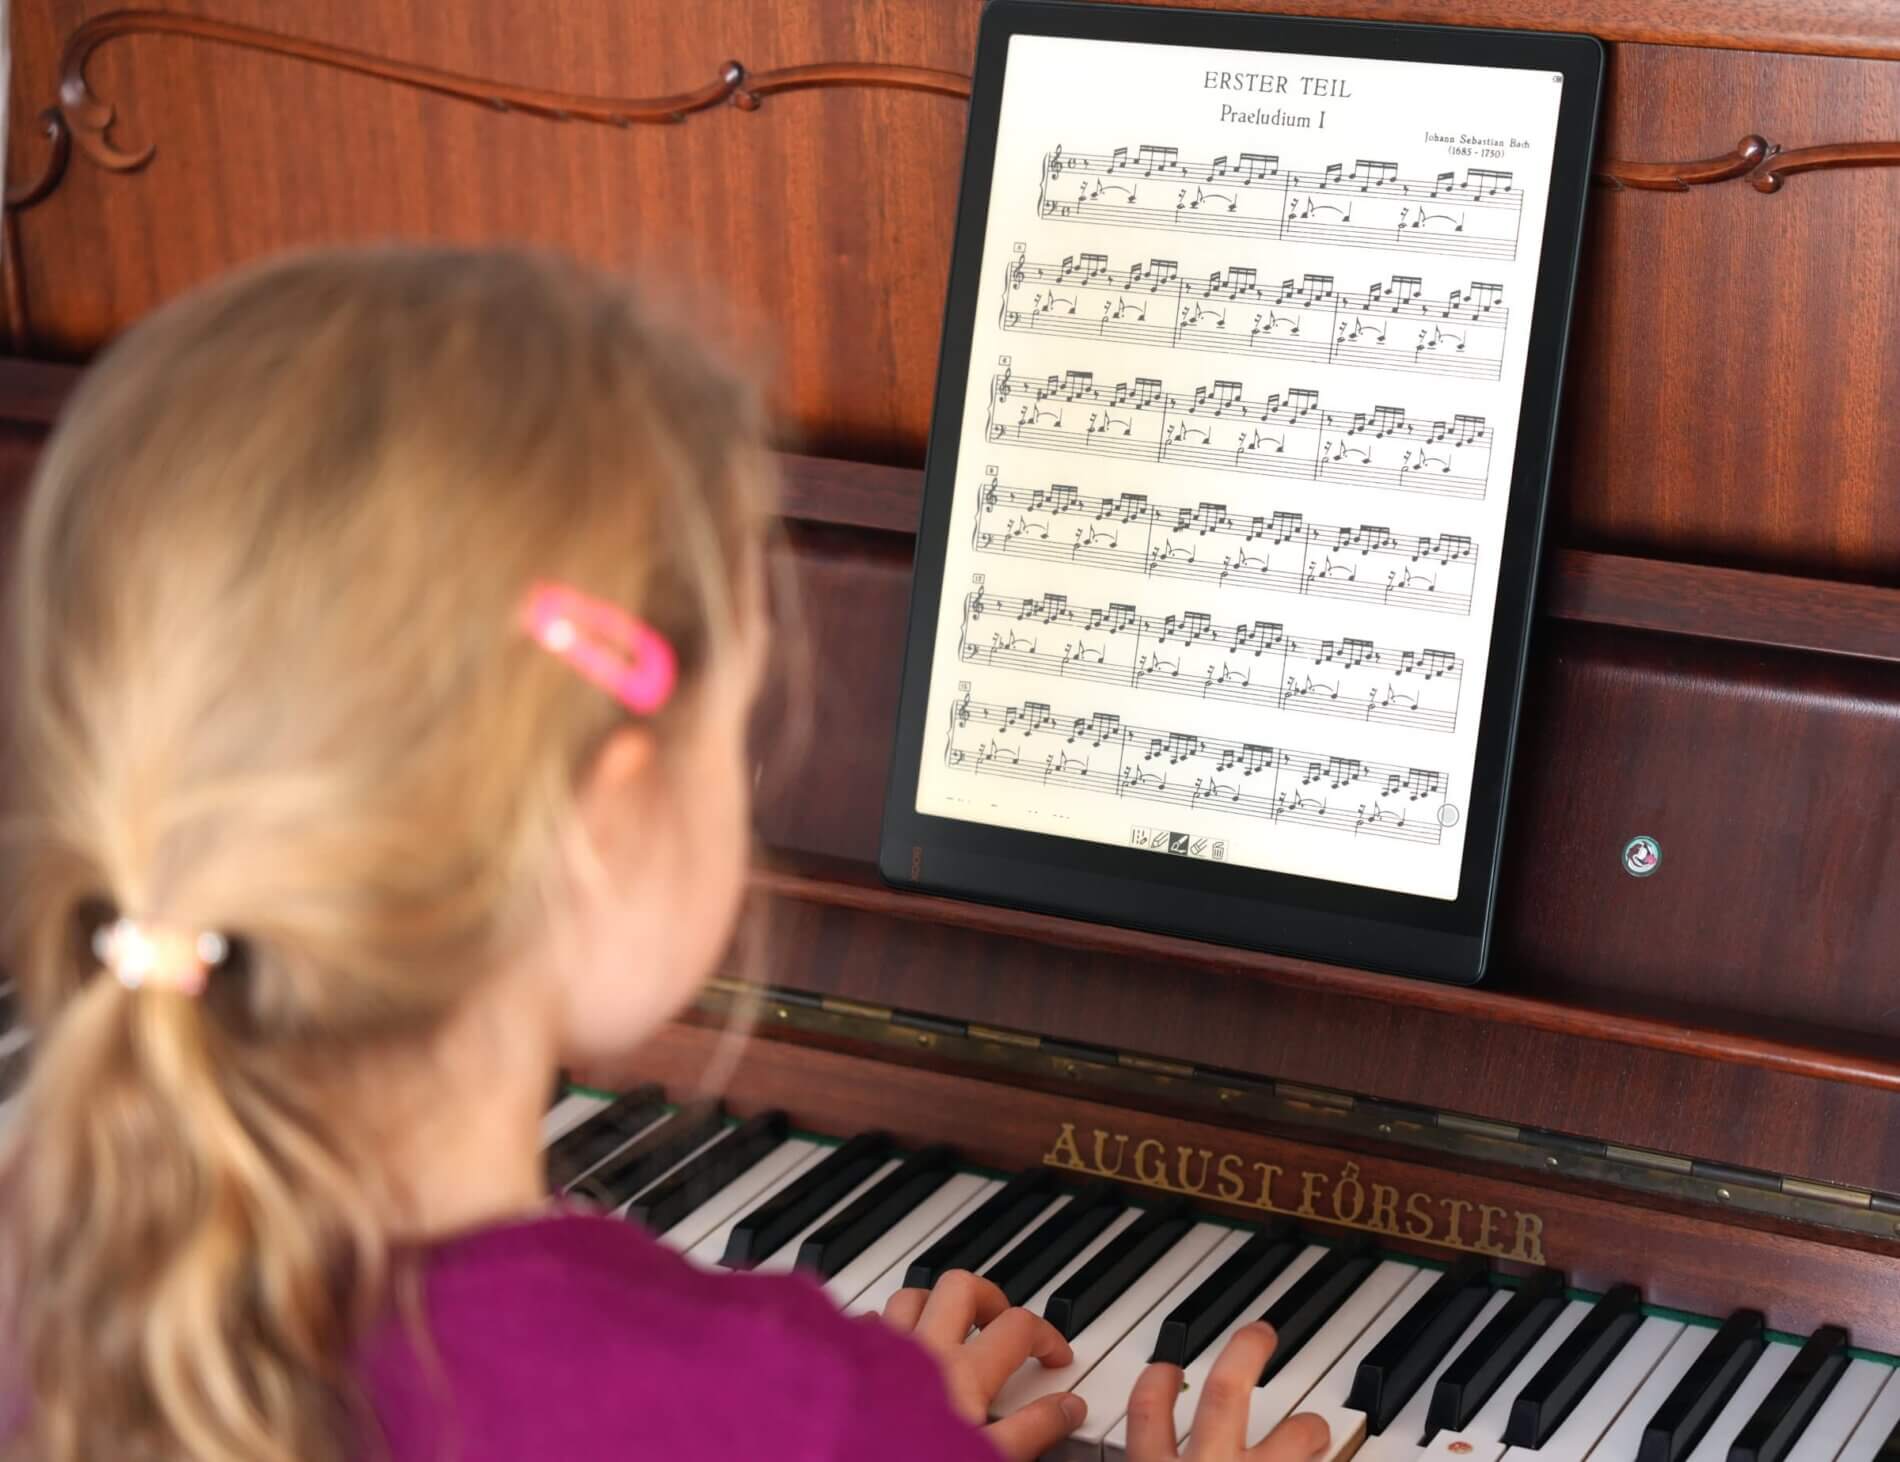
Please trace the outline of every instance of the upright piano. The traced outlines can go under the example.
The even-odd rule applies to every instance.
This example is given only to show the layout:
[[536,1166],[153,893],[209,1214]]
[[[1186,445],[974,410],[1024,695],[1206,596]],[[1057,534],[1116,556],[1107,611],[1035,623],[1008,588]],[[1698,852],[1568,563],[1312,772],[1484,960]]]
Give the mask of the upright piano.
[[757,970],[735,968],[682,1021],[550,1112],[551,1168],[562,1185],[656,1227],[707,1263],[814,1270],[848,1308],[953,1265],[987,1268],[1074,1334],[1096,1419],[1063,1456],[1116,1456],[1116,1389],[1154,1352],[1203,1364],[1227,1327],[1269,1313],[1286,1336],[1255,1417],[1314,1407],[1332,1417],[1341,1456],[1545,1459],[1869,1459],[1900,1440],[1900,537],[1900,10],[1882,0],[1542,0],[1286,0],[1283,12],[1593,32],[1611,57],[1490,977],[1464,989],[892,890],[875,873],[977,0],[577,1],[561,8],[229,0],[119,12],[71,0],[17,0],[3,251],[9,359],[0,364],[0,473],[16,506],[37,448],[86,355],[163,299],[237,262],[298,242],[390,236],[545,242],[636,271],[694,261],[724,301],[701,306],[708,326],[771,356],[785,428],[783,544],[811,648],[799,672],[814,724],[795,766],[762,730]]

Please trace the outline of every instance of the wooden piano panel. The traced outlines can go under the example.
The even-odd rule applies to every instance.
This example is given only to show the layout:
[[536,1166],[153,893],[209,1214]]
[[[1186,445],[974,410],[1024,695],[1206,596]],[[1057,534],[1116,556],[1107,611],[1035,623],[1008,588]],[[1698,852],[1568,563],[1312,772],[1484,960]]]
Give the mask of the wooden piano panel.
[[[1593,193],[1566,382],[1557,471],[1558,539],[1578,546],[1900,582],[1900,518],[1875,509],[1881,486],[1900,477],[1900,307],[1900,253],[1891,238],[1900,209],[1900,168],[1794,175],[1773,195],[1740,180],[1699,185],[1687,193],[1600,189]],[[1611,52],[1603,153],[1616,158],[1693,158],[1727,154],[1746,133],[1792,149],[1825,140],[1900,139],[1900,64],[1881,62],[1622,45]]]
[[[1540,638],[1507,839],[1499,973],[1504,983],[1567,999],[1726,1013],[1787,1034],[1805,1027],[1838,1039],[1890,1042],[1900,1033],[1900,1000],[1892,980],[1900,937],[1900,819],[1894,816],[1900,752],[1900,667],[1549,624]],[[1658,839],[1663,863],[1650,878],[1631,878],[1619,864],[1622,846],[1639,832]]]
[[[926,433],[964,119],[963,103],[940,95],[860,88],[770,95],[750,114],[722,104],[673,126],[611,127],[499,112],[376,77],[184,35],[132,35],[103,44],[87,70],[97,96],[117,108],[116,141],[159,148],[145,172],[109,174],[80,154],[48,197],[18,215],[19,349],[79,357],[166,298],[230,265],[297,243],[384,236],[549,242],[612,265],[688,271],[717,283],[775,364],[794,444],[831,455],[916,463]],[[1599,189],[1593,202],[1558,479],[1559,539],[1578,545],[1892,581],[1900,572],[1900,516],[1878,510],[1880,488],[1900,478],[1900,414],[1879,407],[1900,393],[1900,253],[1890,246],[1900,182],[1900,143],[1900,19],[1874,0],[1663,3],[1639,12],[1610,1],[1314,0],[1293,10],[1591,30],[1615,40],[1601,166],[1628,177],[1669,162],[1704,180],[1677,192]],[[174,1],[165,10],[272,28],[360,50],[376,63],[420,63],[481,80],[630,99],[708,87],[731,56],[757,71],[814,62],[868,62],[968,72],[978,3],[936,0],[695,0],[574,0],[551,25],[542,10],[498,2],[458,5]],[[97,6],[79,0],[20,0],[8,179],[22,185],[48,157],[32,118],[57,96],[61,45]],[[1783,149],[1885,143],[1853,169],[1795,173],[1772,195],[1718,161],[1752,133]]]
[[[87,70],[97,95],[117,107],[114,141],[159,149],[146,171],[118,176],[78,156],[59,188],[18,220],[29,329],[20,353],[79,358],[166,299],[237,264],[281,249],[330,241],[391,238],[544,244],[681,285],[714,285],[773,365],[784,408],[811,449],[889,459],[916,455],[927,415],[966,109],[960,99],[892,91],[813,92],[769,100],[756,116],[725,107],[678,125],[613,126],[512,114],[323,66],[181,36],[132,35],[101,47]],[[797,62],[875,59],[968,69],[976,6],[772,3],[762,0],[570,0],[556,9],[507,2],[208,0],[159,8],[283,31],[485,79],[608,97],[651,97],[706,87],[735,56],[755,70]],[[112,6],[77,0],[21,0],[13,6],[14,54],[8,177],[15,184],[39,171],[47,155],[33,118],[57,96],[59,49],[81,21]]]
[[1059,1032],[1065,1039],[1609,1141],[1825,1181],[1890,1190],[1900,1185],[1900,1093],[1607,1040],[1587,1007],[1555,1030],[1508,1023],[1473,1010],[1454,1014],[1406,1002],[1402,993],[1335,989],[1320,966],[1295,966],[1296,985],[1256,966],[1193,962],[1173,952],[1143,957],[1115,944],[984,932],[929,920],[878,889],[836,908],[803,897],[775,899],[768,906],[770,967],[774,983],[838,998],[1022,1031]]
[[[1900,936],[1900,822],[1891,817],[1891,768],[1900,762],[1900,662],[1821,656],[1547,619],[1541,621],[1507,847],[1498,952],[1487,985],[1460,1010],[1421,1010],[1409,982],[1282,978],[1291,960],[1202,968],[1080,925],[1055,934],[1002,914],[972,931],[875,887],[874,865],[909,590],[907,537],[828,526],[795,529],[792,543],[813,652],[811,760],[760,809],[767,845],[816,864],[799,895],[775,910],[774,979],[793,988],[1100,1044],[1854,1185],[1900,1187],[1900,1092],[1813,1079],[1832,1060],[1888,1061],[1900,1023],[1888,973]],[[1603,1037],[1603,1015],[1643,1015],[1661,1027],[1755,1035],[1818,1053],[1808,1075],[1710,1061],[1665,1034],[1648,1050]],[[808,515],[904,522],[903,511],[867,510],[864,473],[830,494],[821,464],[800,468],[792,497]],[[1621,871],[1620,849],[1637,832],[1662,842],[1663,868],[1643,881]],[[1554,1003],[1533,1029],[1484,1004],[1500,993]],[[888,473],[891,494],[912,488],[914,476]]]
[[[1545,622],[1537,639],[1505,857],[1504,910],[1490,985],[1627,1008],[1653,1004],[1743,1026],[1796,1024],[1864,1039],[1900,1037],[1900,1010],[1887,979],[1900,938],[1900,821],[1892,813],[1892,769],[1900,763],[1900,667]],[[797,554],[815,651],[813,764],[763,816],[767,842],[788,850],[874,864],[902,652],[909,563],[900,545],[851,550],[820,539]],[[1620,850],[1637,833],[1657,837],[1664,851],[1661,871],[1640,881],[1621,870]]]

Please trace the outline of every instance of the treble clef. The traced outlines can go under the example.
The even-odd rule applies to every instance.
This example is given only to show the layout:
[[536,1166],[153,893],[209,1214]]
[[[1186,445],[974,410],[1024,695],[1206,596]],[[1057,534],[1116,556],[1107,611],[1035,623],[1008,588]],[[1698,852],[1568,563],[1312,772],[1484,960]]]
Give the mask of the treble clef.
[[1063,170],[1065,165],[1062,155],[1062,148],[1059,144],[1049,157],[1047,167],[1048,172],[1051,177],[1059,175]]

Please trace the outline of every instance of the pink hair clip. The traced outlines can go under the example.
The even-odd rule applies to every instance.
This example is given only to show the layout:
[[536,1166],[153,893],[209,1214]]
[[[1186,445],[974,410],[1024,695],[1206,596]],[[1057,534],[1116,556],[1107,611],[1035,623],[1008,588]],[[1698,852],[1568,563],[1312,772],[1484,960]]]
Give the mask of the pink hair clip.
[[653,715],[667,703],[677,683],[677,660],[671,645],[649,625],[619,608],[563,585],[544,583],[533,587],[523,609],[524,628],[537,642],[638,715]]
[[156,988],[194,996],[202,992],[209,969],[222,963],[230,950],[227,939],[214,931],[191,932],[122,916],[97,931],[93,939],[93,952],[127,989]]

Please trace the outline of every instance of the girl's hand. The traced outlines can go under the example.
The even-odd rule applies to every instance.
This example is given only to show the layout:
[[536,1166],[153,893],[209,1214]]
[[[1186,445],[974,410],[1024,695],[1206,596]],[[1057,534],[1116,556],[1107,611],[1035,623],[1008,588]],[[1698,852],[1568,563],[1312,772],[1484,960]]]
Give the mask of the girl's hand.
[[1127,1424],[1127,1462],[1312,1462],[1328,1454],[1332,1442],[1326,1421],[1309,1413],[1290,1416],[1251,1449],[1245,1444],[1250,1404],[1259,1376],[1273,1353],[1276,1338],[1270,1326],[1256,1322],[1236,1332],[1209,1372],[1198,1402],[1186,1452],[1176,1451],[1174,1414],[1184,1375],[1179,1367],[1157,1363],[1146,1368],[1132,1391]]
[[1021,1307],[1011,1307],[998,1285],[961,1270],[944,1273],[932,1290],[904,1289],[892,1296],[883,1313],[887,1322],[916,1339],[938,1362],[952,1407],[970,1424],[983,1428],[986,1436],[1008,1462],[1031,1462],[1068,1435],[1086,1417],[1086,1404],[1069,1393],[1046,1396],[984,1428],[993,1399],[1018,1368],[1032,1356],[1046,1367],[1065,1367],[1074,1359],[1069,1345],[1050,1322]]

